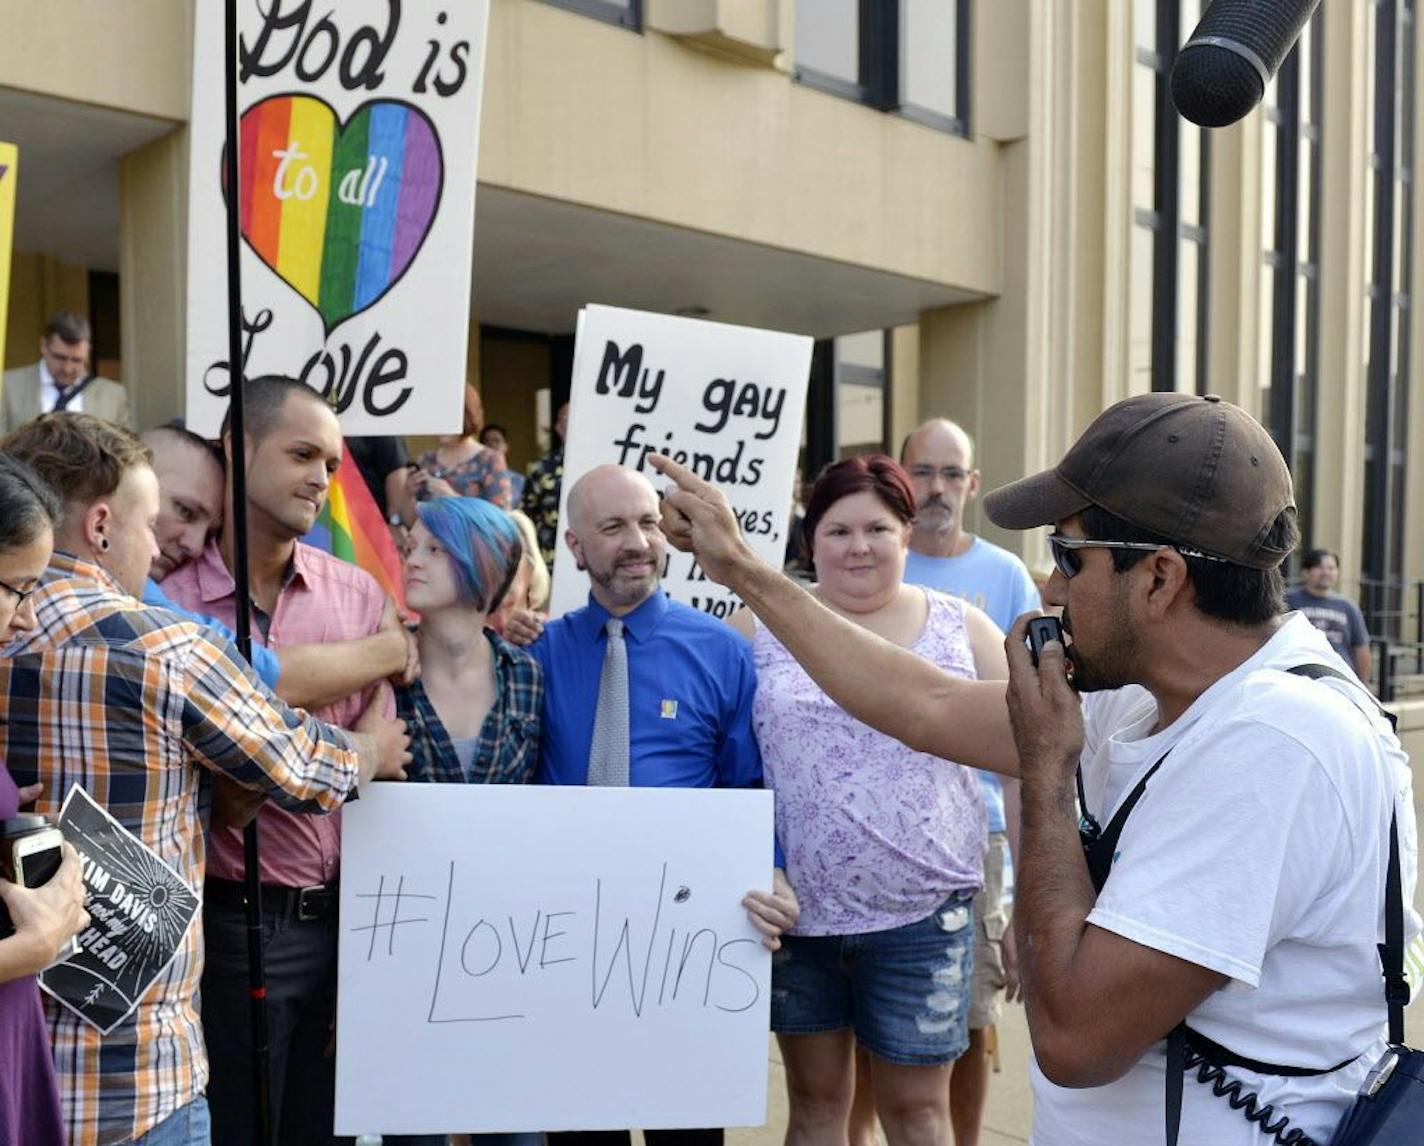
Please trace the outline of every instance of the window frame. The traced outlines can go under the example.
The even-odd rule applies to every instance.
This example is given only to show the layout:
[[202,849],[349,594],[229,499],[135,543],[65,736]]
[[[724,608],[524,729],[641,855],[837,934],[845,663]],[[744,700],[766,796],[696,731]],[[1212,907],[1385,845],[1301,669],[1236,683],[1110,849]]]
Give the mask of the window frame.
[[644,29],[643,0],[629,0],[626,7],[608,0],[543,0],[545,3],[605,22],[641,34]]
[[[1371,269],[1367,291],[1370,302],[1369,357],[1366,373],[1362,577],[1371,591],[1365,596],[1372,632],[1397,637],[1400,617],[1394,600],[1402,585],[1406,482],[1400,480],[1405,462],[1400,442],[1408,416],[1411,250],[1401,246],[1401,290],[1394,290],[1396,228],[1407,243],[1412,239],[1413,124],[1417,82],[1412,56],[1417,29],[1414,0],[1372,0],[1370,17],[1376,21],[1374,118],[1368,164],[1375,174]],[[1393,209],[1397,184],[1403,184],[1398,217]],[[1403,111],[1403,129],[1397,133],[1396,96]],[[1392,364],[1392,351],[1397,351],[1397,367]],[[1404,54],[1400,52],[1400,36],[1404,36]],[[1397,65],[1403,58],[1403,76]]]
[[1172,68],[1180,47],[1181,0],[1155,0],[1155,38],[1153,48],[1134,45],[1134,67],[1145,66],[1153,70],[1153,208],[1134,207],[1133,223],[1151,232],[1153,250],[1150,350],[1150,384],[1153,392],[1175,392],[1180,388],[1177,367],[1178,328],[1182,321],[1179,305],[1178,276],[1182,240],[1197,245],[1197,312],[1192,318],[1192,334],[1195,341],[1195,376],[1191,381],[1195,394],[1206,394],[1208,387],[1209,318],[1211,133],[1201,129],[1199,159],[1198,223],[1190,224],[1181,221],[1181,122],[1171,98],[1170,81]]
[[858,0],[858,77],[853,81],[802,64],[797,59],[793,73],[794,81],[823,92],[857,102],[875,110],[900,116],[925,127],[966,138],[971,136],[972,72],[972,0],[954,0],[956,20],[955,59],[955,94],[956,112],[954,116],[902,100],[900,78],[901,6],[899,0]]
[[[1270,396],[1262,417],[1296,480],[1296,502],[1302,526],[1302,550],[1313,545],[1313,493],[1316,427],[1318,418],[1320,202],[1322,175],[1321,141],[1323,52],[1322,39],[1323,17],[1318,9],[1311,19],[1310,56],[1303,59],[1297,44],[1288,54],[1277,77],[1278,104],[1266,114],[1277,130],[1275,232],[1263,257],[1272,281]],[[1300,195],[1303,178],[1310,191],[1305,250],[1300,249]],[[1305,327],[1304,362],[1296,363],[1296,344],[1301,334],[1296,321],[1302,310]],[[1302,81],[1308,68],[1310,81],[1310,106],[1306,109],[1301,100]],[[1300,153],[1302,140],[1311,142],[1309,169],[1302,169]],[[1310,477],[1304,485],[1299,479],[1302,468]]]

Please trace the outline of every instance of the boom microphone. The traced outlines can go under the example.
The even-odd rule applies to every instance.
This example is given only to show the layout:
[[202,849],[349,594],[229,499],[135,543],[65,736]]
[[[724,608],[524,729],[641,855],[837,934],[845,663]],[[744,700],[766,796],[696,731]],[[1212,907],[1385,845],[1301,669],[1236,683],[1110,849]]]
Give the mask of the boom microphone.
[[1191,36],[1177,56],[1171,75],[1171,96],[1181,116],[1203,127],[1222,127],[1241,119],[1261,101],[1266,88],[1321,0],[1212,0]]

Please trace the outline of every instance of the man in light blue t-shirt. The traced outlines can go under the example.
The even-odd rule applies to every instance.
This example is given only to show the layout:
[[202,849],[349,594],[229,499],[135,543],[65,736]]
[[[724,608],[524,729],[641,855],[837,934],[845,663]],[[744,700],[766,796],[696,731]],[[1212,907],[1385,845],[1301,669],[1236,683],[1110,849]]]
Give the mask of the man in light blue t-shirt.
[[[1017,556],[964,530],[963,515],[980,487],[980,474],[973,466],[973,441],[960,426],[942,418],[923,423],[907,437],[900,453],[915,489],[917,508],[903,579],[965,599],[985,612],[1000,629],[1007,630],[1019,615],[1040,608],[1040,594],[1026,566]],[[986,1100],[989,1071],[986,1031],[995,1024],[1001,1011],[1000,991],[1006,988],[1011,999],[1018,991],[1012,932],[1007,923],[1012,899],[1012,868],[1007,857],[1008,841],[1004,791],[996,775],[978,772],[988,818],[989,838],[984,860],[985,886],[974,902],[977,934],[968,1049],[954,1064],[951,1075],[951,1121],[957,1146],[978,1142]]]

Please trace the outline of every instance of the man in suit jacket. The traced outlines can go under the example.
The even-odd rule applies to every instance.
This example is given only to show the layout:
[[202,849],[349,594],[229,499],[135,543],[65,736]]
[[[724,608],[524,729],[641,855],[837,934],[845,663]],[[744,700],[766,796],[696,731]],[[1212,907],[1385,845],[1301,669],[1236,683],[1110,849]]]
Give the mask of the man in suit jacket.
[[0,434],[8,433],[44,413],[59,409],[85,413],[132,428],[125,389],[120,383],[88,374],[91,332],[88,320],[72,312],[60,311],[46,324],[40,346],[41,357],[38,363],[5,372],[0,400]]

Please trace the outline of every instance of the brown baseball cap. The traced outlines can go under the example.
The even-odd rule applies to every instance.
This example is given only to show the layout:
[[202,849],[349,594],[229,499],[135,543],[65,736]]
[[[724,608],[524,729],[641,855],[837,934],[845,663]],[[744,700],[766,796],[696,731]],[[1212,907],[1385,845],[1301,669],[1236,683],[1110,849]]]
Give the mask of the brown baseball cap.
[[1094,505],[1163,538],[1243,566],[1263,570],[1277,567],[1289,552],[1269,546],[1269,536],[1281,512],[1295,510],[1292,482],[1286,462],[1266,430],[1244,410],[1213,395],[1203,397],[1177,393],[1149,393],[1118,402],[1100,414],[1054,468],[1012,483],[986,495],[983,508],[991,521],[1004,528],[1022,530],[1051,524]]

